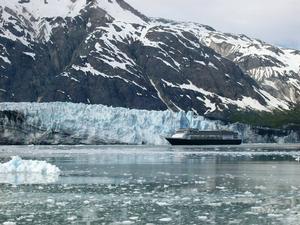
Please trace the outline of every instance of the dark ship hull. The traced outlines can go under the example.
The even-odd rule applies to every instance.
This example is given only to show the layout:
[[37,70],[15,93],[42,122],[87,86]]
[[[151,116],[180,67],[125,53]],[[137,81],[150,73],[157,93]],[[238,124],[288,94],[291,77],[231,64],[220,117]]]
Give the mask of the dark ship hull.
[[211,139],[213,140],[205,139],[192,139],[174,138],[166,138],[167,141],[172,145],[239,145],[243,142],[242,141],[241,139],[225,140],[217,140]]

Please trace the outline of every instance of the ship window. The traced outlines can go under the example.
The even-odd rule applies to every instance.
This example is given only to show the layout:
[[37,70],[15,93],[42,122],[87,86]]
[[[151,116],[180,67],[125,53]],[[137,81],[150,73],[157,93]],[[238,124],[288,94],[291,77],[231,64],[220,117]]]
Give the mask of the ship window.
[[183,138],[185,135],[185,133],[183,132],[178,132],[171,137],[176,138]]

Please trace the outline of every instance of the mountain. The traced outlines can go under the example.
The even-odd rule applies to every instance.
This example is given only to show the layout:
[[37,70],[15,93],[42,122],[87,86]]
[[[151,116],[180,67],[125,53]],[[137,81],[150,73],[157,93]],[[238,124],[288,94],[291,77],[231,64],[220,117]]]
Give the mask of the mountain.
[[276,47],[244,36],[221,33],[205,25],[149,18],[139,12],[122,0],[1,0],[0,17],[0,102],[47,102],[58,101],[80,103],[101,104],[112,106],[152,110],[193,111],[199,114],[217,118],[226,118],[232,111],[243,110],[271,111],[275,109],[286,110],[299,102],[300,82],[299,68],[300,64],[300,55],[299,51]]
[[207,46],[211,48],[224,57],[234,62],[242,68],[243,72],[248,74],[257,81],[260,86],[278,99],[285,100],[295,103],[299,102],[300,98],[300,51],[296,50],[277,47],[263,42],[259,40],[252,39],[244,35],[238,35],[226,34],[215,31],[207,32],[202,36],[202,42]]

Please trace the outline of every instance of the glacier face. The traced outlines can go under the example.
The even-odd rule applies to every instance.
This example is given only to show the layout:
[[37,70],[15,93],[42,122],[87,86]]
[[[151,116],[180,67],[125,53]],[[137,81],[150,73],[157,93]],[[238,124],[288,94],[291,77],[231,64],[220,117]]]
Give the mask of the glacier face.
[[24,114],[27,120],[26,123],[44,132],[48,131],[68,134],[78,138],[85,137],[85,143],[93,143],[94,140],[103,140],[103,143],[147,144],[158,145],[167,143],[163,137],[174,133],[176,129],[181,128],[192,127],[204,129],[217,129],[220,125],[216,122],[210,121],[201,116],[195,118],[192,112],[187,113],[183,112],[176,113],[169,111],[152,111],[121,108],[116,108],[99,105],[76,104],[70,103],[0,103],[1,110],[16,110]]
[[223,124],[222,122],[209,120],[201,116],[197,116],[192,112],[172,112],[168,110],[164,111],[152,111],[109,107],[101,105],[92,105],[56,102],[54,103],[0,103],[1,110],[7,112],[16,111],[23,116],[14,116],[20,119],[9,119],[14,122],[9,122],[7,117],[3,117],[0,126],[2,123],[2,139],[13,140],[17,137],[22,137],[14,143],[29,144],[131,144],[164,145],[167,143],[164,137],[171,135],[179,128],[197,128],[203,130],[216,130],[223,129],[237,131],[243,138],[245,142],[279,142],[294,141],[298,138],[291,133],[281,137],[266,135],[257,135],[256,131],[247,125],[239,124]]

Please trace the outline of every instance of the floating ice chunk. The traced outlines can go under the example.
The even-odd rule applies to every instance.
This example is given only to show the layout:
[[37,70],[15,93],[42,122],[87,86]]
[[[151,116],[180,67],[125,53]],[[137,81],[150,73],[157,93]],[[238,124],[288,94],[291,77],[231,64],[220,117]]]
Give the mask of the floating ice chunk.
[[198,216],[198,219],[201,221],[207,221],[208,219],[208,217],[206,216]]
[[168,206],[169,204],[165,202],[156,202],[157,205],[162,206]]
[[261,185],[259,186],[255,186],[255,189],[260,190],[266,190],[267,188],[265,186]]
[[49,204],[54,204],[55,202],[55,200],[54,200],[50,198],[45,201]]
[[122,224],[134,224],[134,222],[132,221],[122,221],[121,225]]
[[132,216],[134,217],[129,217],[130,220],[138,220],[139,217],[137,216]]
[[300,162],[300,156],[296,156],[294,157],[297,162]]
[[73,221],[77,219],[77,216],[71,216],[66,219],[69,221]]
[[49,174],[55,174],[60,173],[60,172],[59,168],[44,161],[28,160],[22,160],[22,158],[18,156],[13,156],[11,160],[10,161],[6,163],[0,164],[0,173],[39,173],[44,175]]
[[16,185],[21,184],[37,184],[52,183],[57,181],[60,173],[60,169],[54,165],[52,165],[44,161],[28,160],[24,160],[18,156],[13,156],[11,160],[8,162],[0,164],[0,183],[8,183]]
[[3,225],[16,225],[16,223],[14,222],[6,221],[8,222],[4,222]]
[[173,219],[171,218],[162,218],[160,219],[159,220],[159,221],[164,222],[169,222]]

